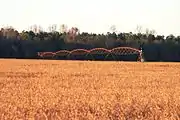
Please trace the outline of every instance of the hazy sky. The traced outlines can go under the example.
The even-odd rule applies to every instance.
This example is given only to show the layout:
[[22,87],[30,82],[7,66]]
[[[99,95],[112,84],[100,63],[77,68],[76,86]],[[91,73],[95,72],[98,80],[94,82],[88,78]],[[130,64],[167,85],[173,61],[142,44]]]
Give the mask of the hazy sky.
[[180,35],[180,0],[0,0],[0,28],[4,25],[10,25],[19,30],[27,29],[31,25],[36,24],[41,25],[43,28],[47,28],[50,24],[56,24],[60,26],[60,24],[66,24],[70,27],[74,26],[79,27],[80,31],[101,33],[105,32],[110,31],[110,26],[115,24],[119,32],[130,32],[130,31],[134,32],[137,25],[141,25],[144,28],[155,29],[158,34],[169,35],[169,34]]

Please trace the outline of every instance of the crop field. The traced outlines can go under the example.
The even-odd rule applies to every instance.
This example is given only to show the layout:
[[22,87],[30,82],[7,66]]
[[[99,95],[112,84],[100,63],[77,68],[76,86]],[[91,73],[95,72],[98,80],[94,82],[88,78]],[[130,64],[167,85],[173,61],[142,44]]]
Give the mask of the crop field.
[[26,60],[4,59],[0,59],[0,120],[180,120],[180,63],[132,62],[119,62],[111,61],[113,62],[89,61],[67,61],[45,60]]

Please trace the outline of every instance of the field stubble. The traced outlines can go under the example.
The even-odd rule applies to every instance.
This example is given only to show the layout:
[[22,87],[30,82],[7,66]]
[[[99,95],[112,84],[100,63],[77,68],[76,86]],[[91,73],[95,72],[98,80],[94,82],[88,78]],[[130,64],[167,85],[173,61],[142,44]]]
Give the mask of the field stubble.
[[117,62],[73,61],[25,60],[1,60],[0,62],[0,120],[44,120],[101,120],[105,120],[109,119],[114,120],[136,120],[134,119],[143,120],[180,120],[180,63],[155,63],[125,62]]

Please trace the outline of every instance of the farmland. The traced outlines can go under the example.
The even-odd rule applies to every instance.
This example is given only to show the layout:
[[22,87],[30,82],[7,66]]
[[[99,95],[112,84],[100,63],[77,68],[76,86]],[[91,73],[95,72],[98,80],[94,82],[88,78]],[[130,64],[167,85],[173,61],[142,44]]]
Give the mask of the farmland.
[[45,60],[30,60],[0,59],[0,120],[27,120],[70,120],[68,119],[77,120],[133,120],[137,119],[142,120],[171,120],[180,120],[180,63],[144,62],[145,63],[137,62],[111,62],[89,61],[67,61]]

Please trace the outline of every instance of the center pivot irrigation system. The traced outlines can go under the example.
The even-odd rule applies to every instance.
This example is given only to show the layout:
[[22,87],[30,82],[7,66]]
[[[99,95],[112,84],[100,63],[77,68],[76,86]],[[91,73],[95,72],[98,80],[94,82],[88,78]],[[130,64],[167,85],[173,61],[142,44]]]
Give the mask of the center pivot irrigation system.
[[135,48],[127,47],[118,47],[110,50],[103,48],[95,48],[90,50],[82,49],[75,49],[70,51],[66,50],[62,50],[55,52],[38,52],[38,56],[41,58],[46,59],[53,59],[70,60],[111,60],[124,60],[127,56],[131,59],[135,59],[134,58],[138,61],[143,61],[142,54],[142,49],[140,50]]

